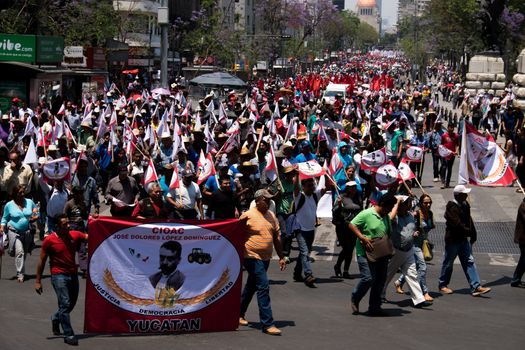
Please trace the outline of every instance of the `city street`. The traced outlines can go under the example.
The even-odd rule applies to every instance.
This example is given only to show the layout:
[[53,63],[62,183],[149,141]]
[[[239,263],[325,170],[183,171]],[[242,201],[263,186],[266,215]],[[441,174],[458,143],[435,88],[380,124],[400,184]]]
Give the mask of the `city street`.
[[[147,336],[115,335],[82,335],[85,280],[81,280],[81,292],[77,306],[72,314],[73,325],[80,337],[80,346],[101,349],[142,349],[146,347],[177,346],[194,349],[214,348],[295,349],[299,347],[310,349],[322,347],[337,349],[353,347],[367,347],[373,349],[397,346],[407,349],[464,349],[465,343],[474,348],[522,349],[523,337],[514,328],[523,321],[523,312],[520,307],[525,297],[525,290],[508,287],[518,256],[518,248],[512,241],[516,210],[523,197],[512,188],[488,188],[474,187],[471,193],[472,215],[478,227],[478,241],[473,248],[483,285],[493,288],[492,292],[481,298],[470,297],[468,286],[458,261],[450,287],[456,291],[452,296],[436,293],[442,253],[444,230],[444,207],[447,201],[452,199],[452,189],[439,190],[440,183],[433,183],[431,177],[431,163],[427,155],[423,184],[425,189],[433,198],[433,208],[438,228],[431,233],[431,239],[436,244],[434,261],[428,266],[427,279],[435,301],[432,307],[421,310],[412,308],[409,297],[395,294],[393,285],[389,286],[387,298],[392,302],[384,306],[393,317],[379,318],[352,315],[349,305],[351,291],[358,281],[358,269],[354,261],[349,271],[355,279],[345,280],[333,277],[333,265],[340,248],[336,246],[335,231],[327,219],[318,229],[313,254],[313,272],[318,279],[317,288],[311,289],[292,280],[293,262],[285,272],[278,271],[276,260],[270,267],[272,307],[277,326],[284,331],[281,337],[268,336],[257,330],[258,315],[255,299],[251,305],[246,319],[253,322],[249,327],[240,327],[236,332],[197,334]],[[33,289],[34,277],[22,284],[10,279],[14,274],[14,260],[4,255],[0,285],[2,300],[0,307],[0,342],[2,350],[26,348],[53,349],[65,346],[60,337],[52,336],[50,316],[56,309],[56,296],[52,289],[47,269],[43,284],[45,293],[39,297]],[[28,271],[34,274],[39,248],[28,259]],[[368,295],[360,307],[366,311]],[[453,175],[451,186],[455,185],[457,175]],[[415,192],[418,196],[422,192],[416,188]]]

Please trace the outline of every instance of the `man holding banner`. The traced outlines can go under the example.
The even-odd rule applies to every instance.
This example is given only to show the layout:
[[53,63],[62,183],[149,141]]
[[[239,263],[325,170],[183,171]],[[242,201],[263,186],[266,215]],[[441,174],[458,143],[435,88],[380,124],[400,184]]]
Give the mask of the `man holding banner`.
[[282,252],[279,223],[274,214],[269,209],[270,199],[274,197],[267,190],[263,189],[255,192],[255,200],[256,206],[245,212],[240,218],[241,221],[245,221],[247,238],[245,242],[244,262],[244,266],[248,274],[247,280],[241,296],[241,307],[239,324],[243,326],[249,325],[245,315],[252,298],[256,292],[259,309],[259,314],[263,332],[272,335],[280,335],[282,331],[275,327],[270,303],[269,284],[267,272],[272,255],[272,244],[275,249],[279,258],[279,265],[282,272],[286,267],[286,263]]

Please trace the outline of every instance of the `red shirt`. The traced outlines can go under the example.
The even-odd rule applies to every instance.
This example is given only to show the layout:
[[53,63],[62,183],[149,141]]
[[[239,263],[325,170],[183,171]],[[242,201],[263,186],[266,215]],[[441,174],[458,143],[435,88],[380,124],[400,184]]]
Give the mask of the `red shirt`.
[[441,142],[442,145],[451,151],[456,152],[458,145],[459,147],[458,135],[455,133],[450,134],[450,136],[448,132],[442,135]]
[[55,232],[45,238],[42,244],[42,249],[50,259],[50,269],[52,275],[61,274],[66,274],[71,275],[77,273],[77,265],[75,259],[76,252],[80,242],[86,239],[87,235],[79,231],[70,230],[69,233],[69,237],[62,239]]

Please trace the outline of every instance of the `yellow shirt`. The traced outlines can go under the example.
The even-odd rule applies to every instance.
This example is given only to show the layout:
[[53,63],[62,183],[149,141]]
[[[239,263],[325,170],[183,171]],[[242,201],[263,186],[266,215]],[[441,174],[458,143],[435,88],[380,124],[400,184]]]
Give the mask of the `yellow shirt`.
[[246,219],[246,236],[244,257],[267,261],[272,258],[273,246],[273,239],[279,234],[280,230],[278,221],[274,214],[269,209],[264,215],[256,208],[252,208],[241,215],[240,220]]

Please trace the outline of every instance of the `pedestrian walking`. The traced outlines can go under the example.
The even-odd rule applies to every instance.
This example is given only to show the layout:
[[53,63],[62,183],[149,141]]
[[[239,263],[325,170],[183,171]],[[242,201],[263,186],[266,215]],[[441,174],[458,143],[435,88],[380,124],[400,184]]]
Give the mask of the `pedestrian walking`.
[[453,264],[456,257],[459,257],[464,273],[470,285],[472,296],[478,296],[490,292],[491,288],[482,287],[477,269],[472,252],[472,245],[477,241],[477,232],[470,213],[470,206],[467,199],[471,189],[463,185],[457,185],[454,189],[454,200],[448,202],[446,207],[445,216],[446,222],[445,245],[445,249],[441,272],[439,279],[439,290],[444,294],[452,294],[453,290],[448,287],[453,270]]
[[520,251],[520,257],[512,278],[510,285],[513,287],[525,288],[525,283],[522,282],[522,278],[525,271],[525,198],[518,208],[518,212],[516,222],[515,231],[514,242],[519,245]]
[[36,273],[35,289],[38,294],[44,293],[41,281],[47,258],[50,257],[51,282],[57,296],[58,302],[58,310],[52,317],[52,331],[54,335],[60,335],[60,326],[62,327],[65,343],[71,345],[78,345],[78,340],[74,333],[70,319],[70,314],[76,304],[79,291],[79,287],[77,267],[75,260],[75,254],[80,242],[87,241],[87,235],[78,231],[70,230],[68,219],[66,214],[60,214],[57,218],[56,230],[44,239],[42,246]]
[[386,281],[389,256],[378,257],[374,262],[367,257],[366,252],[372,252],[374,249],[372,239],[377,238],[382,238],[391,234],[391,222],[388,215],[393,208],[397,201],[393,195],[389,194],[385,194],[378,200],[377,204],[372,207],[361,212],[351,221],[350,228],[357,237],[356,252],[361,278],[358,284],[352,292],[351,305],[354,314],[359,314],[359,304],[361,300],[370,289],[369,305],[368,312],[368,316],[383,316],[385,314],[381,307],[381,295]]
[[277,219],[273,213],[269,210],[270,201],[273,197],[266,189],[256,191],[255,196],[256,207],[250,209],[241,215],[240,220],[246,222],[246,237],[244,253],[244,267],[248,275],[241,297],[241,306],[239,324],[243,326],[249,325],[245,317],[248,307],[254,294],[257,293],[257,298],[259,309],[259,315],[263,332],[272,335],[280,335],[281,331],[275,326],[270,301],[269,284],[267,272],[274,247],[279,258],[279,265],[282,272],[287,267],[282,253],[279,224]]

